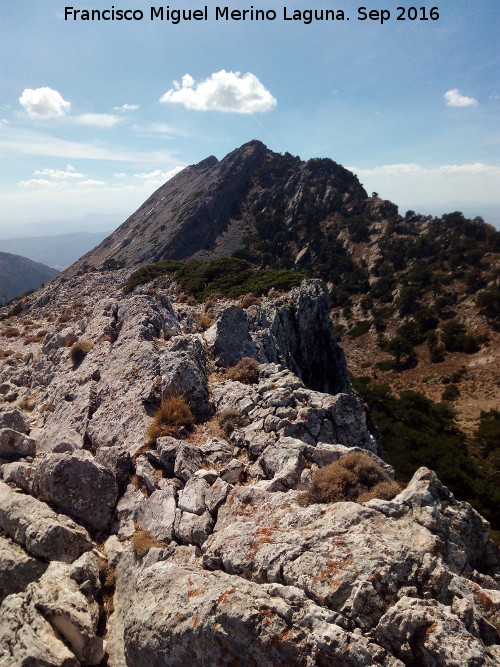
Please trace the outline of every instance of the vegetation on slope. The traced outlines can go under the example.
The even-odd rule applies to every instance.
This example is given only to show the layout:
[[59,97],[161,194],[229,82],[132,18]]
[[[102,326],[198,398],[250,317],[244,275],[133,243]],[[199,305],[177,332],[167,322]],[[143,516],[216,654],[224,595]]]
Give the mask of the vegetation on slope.
[[170,274],[184,292],[192,295],[199,301],[206,299],[210,294],[219,293],[229,298],[235,298],[247,293],[262,294],[273,288],[280,290],[288,290],[298,285],[305,277],[304,273],[290,270],[272,269],[260,270],[249,262],[238,258],[222,258],[207,262],[196,260],[181,262],[170,260],[163,261],[142,267],[133,273],[123,287],[124,291],[128,293],[136,286],[147,282],[161,275]]
[[[361,377],[353,380],[353,385],[367,403],[374,423],[383,438],[385,452],[384,457],[395,469],[397,479],[407,482],[421,465],[434,470],[444,484],[461,500],[467,500],[492,523],[493,528],[500,529],[500,518],[497,513],[500,502],[500,492],[498,486],[498,479],[500,475],[498,433],[500,429],[500,411],[483,412],[480,426],[469,442],[457,426],[452,406],[448,402],[434,403],[419,392],[404,391],[396,398],[388,386],[373,383],[369,377]],[[484,456],[481,463],[469,454],[473,450]]]

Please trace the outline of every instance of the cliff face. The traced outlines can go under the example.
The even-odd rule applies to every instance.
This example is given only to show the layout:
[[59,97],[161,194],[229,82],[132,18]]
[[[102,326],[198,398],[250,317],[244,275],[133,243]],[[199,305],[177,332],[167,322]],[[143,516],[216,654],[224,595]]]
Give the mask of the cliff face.
[[207,259],[227,256],[244,247],[246,237],[256,233],[256,216],[279,210],[280,219],[287,227],[293,227],[303,213],[304,193],[309,192],[312,185],[319,184],[321,191],[315,194],[315,205],[323,217],[336,212],[342,214],[358,199],[366,198],[366,194],[354,176],[330,160],[302,162],[297,158],[275,154],[258,141],[252,141],[233,151],[219,162],[212,156],[195,165],[185,169],[155,192],[129,219],[96,248],[85,255],[66,271],[66,276],[97,269],[113,269],[138,266],[164,259],[202,258]]
[[[347,489],[344,501],[307,504],[307,494],[314,471],[355,452],[365,453],[388,480],[393,472],[381,459],[382,447],[359,398],[351,392],[343,354],[334,340],[322,282],[306,281],[298,288],[245,309],[221,298],[214,307],[214,322],[207,328],[203,306],[183,303],[171,283],[141,286],[126,296],[120,287],[128,274],[125,270],[66,277],[26,299],[22,315],[10,317],[8,326],[22,328],[27,317],[41,328],[36,341],[0,335],[3,360],[0,370],[0,662],[7,667],[22,664],[133,666],[188,665],[426,665],[494,665],[500,658],[496,644],[500,604],[498,551],[488,539],[489,525],[466,503],[457,501],[429,469],[420,469],[408,486],[391,500],[353,498]],[[197,425],[152,438],[150,428],[157,405],[176,393],[186,397]],[[250,356],[258,363],[253,377],[234,371],[235,363]]]

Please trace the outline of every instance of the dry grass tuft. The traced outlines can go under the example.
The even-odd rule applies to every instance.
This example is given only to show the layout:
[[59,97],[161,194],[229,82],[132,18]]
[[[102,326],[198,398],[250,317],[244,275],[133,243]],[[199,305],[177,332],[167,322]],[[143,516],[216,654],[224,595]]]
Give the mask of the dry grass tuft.
[[34,410],[36,403],[37,397],[36,393],[32,395],[28,395],[22,398],[20,402],[19,403],[19,407],[23,410],[30,412]]
[[82,362],[85,357],[88,353],[94,346],[92,342],[84,340],[80,340],[72,344],[69,353],[70,358],[72,362],[76,365]]
[[2,349],[0,349],[0,359],[4,359],[10,356],[14,355],[14,351],[9,349],[8,350]]
[[241,413],[234,409],[227,409],[220,413],[217,418],[220,427],[225,435],[229,437],[230,435],[235,429],[245,425],[246,421],[245,417]]
[[20,332],[18,328],[14,327],[8,327],[3,331],[3,335],[6,337],[10,337],[11,338],[16,337],[20,335]]
[[400,491],[399,486],[391,480],[382,467],[375,462],[369,455],[361,452],[353,452],[328,465],[313,472],[310,487],[306,494],[307,499],[309,503],[322,503],[346,501],[355,501],[362,502],[377,497],[385,499],[392,499]]
[[199,315],[195,318],[195,322],[197,327],[203,331],[205,331],[213,324],[214,318],[210,314],[207,313]]
[[256,306],[260,306],[262,302],[262,299],[251,295],[246,295],[241,298],[240,306],[245,309],[255,305]]
[[139,557],[145,556],[151,548],[165,548],[166,545],[155,538],[151,535],[150,531],[142,528],[139,528],[134,534],[131,539],[131,544],[135,554]]
[[72,347],[77,341],[77,337],[72,333],[71,333],[66,336],[64,344],[65,347]]
[[190,408],[187,402],[183,396],[179,394],[172,394],[162,399],[161,403],[154,415],[153,422],[147,429],[148,443],[154,443],[159,437],[176,435],[181,427],[191,430],[194,424],[194,417]]
[[232,380],[238,381],[247,384],[257,383],[259,375],[259,362],[253,358],[247,357],[243,357],[237,364],[226,371],[226,378]]
[[361,494],[356,501],[362,503],[377,498],[383,500],[391,500],[400,493],[401,489],[397,482],[390,480],[381,482],[376,485],[370,490]]

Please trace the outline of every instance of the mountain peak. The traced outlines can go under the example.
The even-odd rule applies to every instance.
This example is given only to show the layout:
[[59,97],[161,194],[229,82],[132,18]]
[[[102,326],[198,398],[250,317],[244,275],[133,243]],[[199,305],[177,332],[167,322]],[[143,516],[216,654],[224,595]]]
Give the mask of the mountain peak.
[[[322,220],[334,215],[347,216],[368,197],[355,176],[330,159],[316,159],[304,162],[288,153],[281,155],[270,150],[260,140],[251,140],[231,152],[219,161],[213,155],[185,169],[161,187],[107,239],[67,270],[68,276],[87,271],[135,267],[165,259],[183,259],[190,258],[211,259],[245,251],[250,237],[265,237],[272,228],[275,236],[285,226],[290,230],[300,228],[308,207],[312,202]],[[267,224],[261,220],[262,215],[274,218]],[[301,248],[287,248],[294,256]],[[293,245],[303,244],[299,238]]]

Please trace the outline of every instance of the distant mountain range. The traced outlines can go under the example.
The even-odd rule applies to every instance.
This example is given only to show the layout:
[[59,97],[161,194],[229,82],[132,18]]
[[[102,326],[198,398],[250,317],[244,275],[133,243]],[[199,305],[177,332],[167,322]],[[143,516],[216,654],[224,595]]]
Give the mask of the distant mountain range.
[[16,254],[30,259],[35,262],[40,262],[50,267],[60,270],[64,269],[101,242],[110,232],[74,232],[60,235],[42,236],[30,236],[4,239],[0,239],[0,251]]
[[0,304],[29,290],[37,289],[44,283],[58,275],[58,271],[48,266],[14,254],[0,252]]

